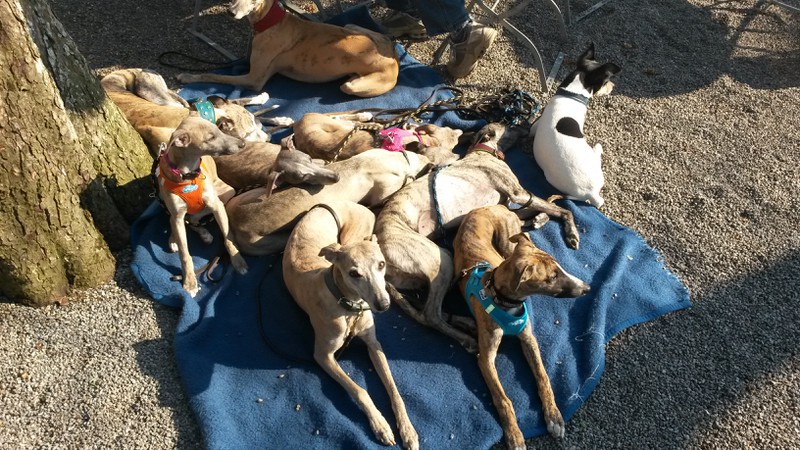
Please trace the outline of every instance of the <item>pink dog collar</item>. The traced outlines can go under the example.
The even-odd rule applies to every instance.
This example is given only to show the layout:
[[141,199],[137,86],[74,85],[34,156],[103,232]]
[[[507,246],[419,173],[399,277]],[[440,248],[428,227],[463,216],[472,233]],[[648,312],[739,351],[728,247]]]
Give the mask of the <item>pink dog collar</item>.
[[403,138],[410,136],[414,136],[418,141],[424,145],[428,145],[426,135],[421,135],[415,131],[411,131],[396,127],[385,129],[380,131],[379,134],[383,140],[381,148],[390,151],[401,151],[405,150],[403,143]]

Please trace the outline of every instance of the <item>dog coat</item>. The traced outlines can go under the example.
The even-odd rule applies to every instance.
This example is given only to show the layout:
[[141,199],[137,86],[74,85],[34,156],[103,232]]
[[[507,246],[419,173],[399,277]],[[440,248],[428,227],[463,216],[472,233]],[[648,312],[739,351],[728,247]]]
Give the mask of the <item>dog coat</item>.
[[513,316],[495,304],[492,297],[487,294],[486,289],[481,280],[486,271],[491,268],[490,264],[486,262],[482,262],[477,264],[471,273],[466,285],[465,296],[471,313],[474,314],[470,297],[474,296],[479,302],[483,308],[500,327],[503,331],[504,335],[518,335],[524,328],[529,319],[527,307],[527,303],[523,303],[523,311],[521,315],[517,316]]
[[202,161],[200,167],[201,172],[197,176],[190,180],[184,180],[180,182],[174,182],[163,176],[161,170],[158,171],[158,178],[163,180],[163,187],[172,193],[179,196],[187,205],[187,214],[195,214],[200,212],[205,208],[205,204],[202,198],[204,188],[205,176],[203,172],[207,169]]

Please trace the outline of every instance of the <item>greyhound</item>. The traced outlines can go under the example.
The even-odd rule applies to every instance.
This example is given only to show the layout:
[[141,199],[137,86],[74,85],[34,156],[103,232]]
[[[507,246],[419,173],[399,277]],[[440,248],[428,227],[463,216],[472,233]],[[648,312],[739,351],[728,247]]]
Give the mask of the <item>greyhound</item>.
[[377,219],[376,228],[388,266],[387,279],[393,287],[400,289],[429,289],[422,311],[418,310],[397,292],[392,290],[393,300],[407,313],[419,322],[432,327],[455,339],[472,353],[478,348],[474,338],[445,322],[441,310],[442,301],[453,280],[453,263],[450,254],[430,240],[435,234],[457,227],[468,212],[478,207],[499,204],[515,203],[523,206],[518,214],[525,217],[539,211],[558,218],[564,223],[567,244],[574,249],[578,249],[579,237],[571,212],[535,196],[522,187],[517,178],[503,159],[502,149],[521,136],[522,131],[510,130],[501,124],[488,124],[475,136],[475,142],[464,157],[449,166],[433,171],[405,187],[387,201]]
[[246,143],[245,148],[241,151],[234,154],[216,156],[215,160],[220,178],[237,190],[242,190],[264,186],[268,187],[268,193],[283,184],[303,184],[322,185],[335,183],[339,178],[337,173],[324,166],[322,160],[313,160],[309,155],[294,148],[290,139],[283,139],[280,145],[269,143]]
[[379,149],[372,149],[351,158],[326,166],[339,175],[339,181],[333,184],[322,186],[299,187],[293,186],[269,195],[267,189],[257,188],[235,197],[225,205],[232,222],[232,227],[237,242],[244,253],[254,255],[262,255],[283,251],[289,235],[289,228],[297,222],[299,216],[317,204],[335,200],[348,200],[375,207],[411,180],[419,176],[431,166],[429,160],[423,156],[408,152],[389,152]]
[[287,13],[278,0],[234,0],[230,7],[230,11],[236,19],[247,17],[254,31],[251,48],[250,71],[245,75],[195,74],[179,74],[178,79],[183,83],[206,82],[236,85],[259,91],[273,75],[280,74],[298,81],[312,83],[330,82],[345,77],[350,77],[340,88],[344,93],[361,97],[374,97],[387,92],[395,86],[399,70],[399,64],[393,42],[387,36],[353,25],[342,27],[305,20]]
[[426,155],[436,165],[449,164],[459,158],[452,150],[459,142],[459,138],[462,134],[462,130],[428,124],[419,125],[410,130],[390,128],[384,131],[379,123],[371,122],[372,114],[365,112],[358,113],[329,115],[318,113],[307,113],[293,125],[295,145],[300,149],[316,158],[332,161],[346,159],[367,150],[379,147],[395,151],[403,149]]
[[[230,256],[233,267],[240,273],[247,273],[247,264],[235,245],[229,228],[228,219],[223,203],[233,195],[233,189],[226,185],[218,178],[214,161],[210,155],[237,152],[244,146],[244,141],[221,132],[216,126],[194,114],[190,114],[178,126],[171,136],[167,148],[160,156],[155,172],[158,182],[158,193],[170,215],[170,250],[179,252],[183,274],[183,287],[193,298],[199,290],[192,260],[189,254],[184,220],[188,213],[196,219],[209,213],[213,214],[223,236],[225,249]],[[211,243],[211,236],[206,230],[201,229],[201,237],[205,243]]]
[[395,437],[389,424],[374,404],[367,391],[356,384],[342,369],[334,357],[335,352],[347,345],[351,337],[360,337],[367,345],[370,358],[389,395],[403,446],[407,449],[415,449],[419,447],[417,434],[409,418],[403,401],[393,379],[386,357],[376,335],[373,311],[380,313],[388,310],[390,301],[385,284],[385,262],[372,231],[375,219],[374,214],[365,207],[351,202],[341,201],[318,205],[304,215],[292,232],[283,257],[283,275],[287,288],[296,302],[309,316],[315,335],[314,359],[331,377],[339,383],[366,414],[372,430],[383,445],[395,445]]
[[[152,71],[140,69],[121,69],[106,75],[101,81],[102,86],[110,98],[120,109],[141,136],[153,154],[157,154],[160,145],[167,142],[175,129],[190,113],[189,104],[168,89],[162,77]],[[255,97],[231,100],[213,96],[208,98],[208,103],[203,103],[202,107],[213,115],[214,121],[225,133],[250,142],[266,141],[268,136],[261,128],[261,123],[243,106],[264,104],[270,96],[264,93]]]
[[478,342],[478,364],[488,386],[504,432],[507,448],[514,450],[523,450],[527,447],[518,425],[512,403],[505,393],[499,379],[495,360],[503,335],[515,335],[520,339],[525,357],[534,375],[542,405],[545,423],[550,434],[555,437],[563,437],[565,428],[563,419],[555,401],[551,385],[543,364],[537,341],[534,336],[525,301],[529,295],[542,294],[558,297],[578,297],[591,290],[586,283],[568,273],[548,254],[535,246],[527,233],[522,232],[520,218],[504,206],[495,205],[476,209],[466,215],[453,242],[455,272],[459,279],[459,289],[469,305],[475,319]]

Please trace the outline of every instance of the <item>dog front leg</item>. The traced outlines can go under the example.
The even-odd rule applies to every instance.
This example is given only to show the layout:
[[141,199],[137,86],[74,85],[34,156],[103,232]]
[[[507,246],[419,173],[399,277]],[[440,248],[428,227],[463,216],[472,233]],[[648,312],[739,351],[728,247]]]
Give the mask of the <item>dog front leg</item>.
[[565,239],[569,247],[578,250],[580,239],[572,212],[536,196],[526,191],[527,193],[509,196],[510,201],[520,204],[527,204],[528,206],[516,211],[517,215],[523,219],[531,217],[536,213],[543,212],[549,216],[557,218],[562,222],[564,227]]
[[183,278],[182,287],[188,292],[191,297],[194,297],[200,289],[197,280],[192,259],[188,249],[187,236],[184,222],[185,216],[185,211],[181,211],[172,213],[170,222],[171,228],[171,236],[170,240],[177,246],[183,274]]
[[343,371],[338,363],[335,359],[332,351],[320,350],[327,345],[321,345],[318,341],[315,347],[314,359],[323,369],[347,391],[350,396],[366,414],[372,429],[378,440],[385,445],[395,445],[395,438],[390,426],[386,420],[376,407],[367,392],[359,386]]
[[537,388],[542,405],[544,418],[549,434],[554,437],[563,438],[565,433],[565,425],[561,414],[555,402],[554,396],[550,380],[545,370],[537,340],[533,337],[530,321],[520,334],[519,337],[523,345],[522,349],[525,357],[534,375],[537,384]]
[[367,334],[364,339],[368,347],[370,358],[389,395],[393,410],[397,421],[397,425],[403,447],[410,450],[418,450],[419,446],[419,441],[417,433],[412,424],[408,416],[404,402],[397,388],[389,367],[388,362],[381,346],[375,335],[374,327]]
[[472,307],[476,314],[476,321],[478,329],[478,344],[479,348],[478,363],[480,370],[489,390],[500,420],[501,426],[503,430],[507,448],[513,450],[524,450],[526,446],[524,437],[517,423],[516,415],[511,401],[507,396],[500,382],[495,363],[497,352],[503,336],[503,330],[495,324],[482,308],[481,304],[473,297],[471,297]]
[[246,274],[248,267],[242,255],[234,243],[233,233],[229,226],[228,217],[224,207],[220,200],[208,202],[207,206],[211,209],[223,237],[225,248],[231,259],[231,263],[236,271],[241,274]]
[[217,83],[244,87],[244,88],[255,91],[262,90],[266,82],[273,74],[271,71],[255,72],[251,70],[249,73],[242,75],[227,75],[211,73],[192,74],[186,73],[179,74],[177,78],[182,84],[193,83]]

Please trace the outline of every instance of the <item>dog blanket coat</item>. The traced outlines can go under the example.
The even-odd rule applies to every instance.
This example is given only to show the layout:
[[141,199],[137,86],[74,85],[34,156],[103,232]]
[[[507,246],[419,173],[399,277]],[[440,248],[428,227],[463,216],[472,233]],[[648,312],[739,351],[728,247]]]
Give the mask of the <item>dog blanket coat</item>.
[[[364,415],[343,389],[313,361],[313,332],[307,316],[294,302],[283,284],[280,255],[246,258],[250,269],[245,276],[219,266],[213,276],[219,283],[200,278],[201,291],[192,299],[170,276],[182,272],[178,256],[168,252],[168,217],[156,203],[132,226],[133,272],[155,301],[181,309],[173,341],[177,365],[185,391],[209,449],[260,449],[301,448],[384,449],[376,440]],[[661,257],[634,232],[614,222],[589,205],[563,202],[573,213],[582,238],[580,251],[567,249],[557,220],[529,233],[535,245],[554,256],[565,270],[591,284],[592,292],[578,299],[537,298],[530,305],[531,319],[559,409],[567,421],[594,390],[604,369],[606,342],[623,329],[690,306],[687,290],[664,266]],[[394,306],[375,317],[376,331],[423,449],[487,449],[502,439],[502,430],[475,357],[462,349],[456,342],[414,321]],[[339,83],[303,84],[276,75],[265,87],[279,114],[298,119],[306,112],[334,112],[364,108],[416,107],[444,82],[434,70],[411,59],[398,47],[402,59],[398,86],[388,93],[373,99],[355,99],[339,92]],[[514,405],[523,435],[529,437],[547,433],[534,380],[520,348],[510,341],[501,344],[496,363],[505,390]],[[342,353],[338,361],[355,382],[365,389],[392,426],[395,422],[388,397],[368,358],[366,347],[356,338]],[[526,187],[544,198],[556,192],[545,180],[530,155],[517,148],[506,153],[506,160]],[[254,95],[226,85],[187,85],[182,93],[187,99],[214,94],[230,97]],[[195,266],[200,266],[221,252],[220,239],[205,247],[194,233],[187,233]],[[451,112],[430,118],[437,124],[475,130],[483,123],[463,120]],[[455,288],[445,300],[445,308],[468,316],[462,295]],[[365,12],[350,12],[349,23],[370,24]],[[272,136],[275,143],[287,133]],[[449,96],[445,90],[434,101]]]

